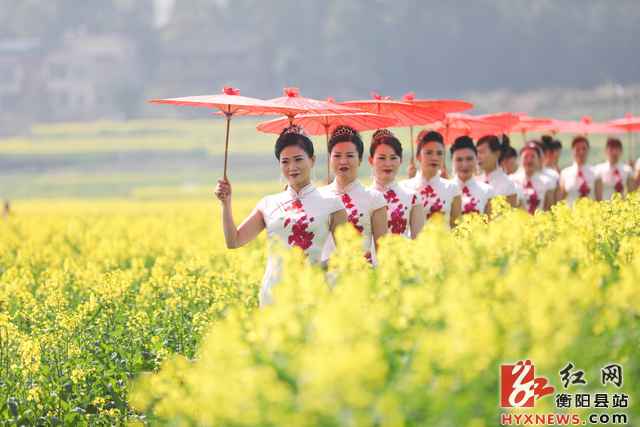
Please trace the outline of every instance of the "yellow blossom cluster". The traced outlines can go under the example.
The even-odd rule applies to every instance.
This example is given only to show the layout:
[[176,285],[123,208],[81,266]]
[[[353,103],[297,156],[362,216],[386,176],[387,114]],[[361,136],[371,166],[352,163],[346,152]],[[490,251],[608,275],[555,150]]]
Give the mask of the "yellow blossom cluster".
[[[592,380],[586,390],[598,390],[599,368],[612,361],[623,365],[631,419],[640,416],[638,399],[640,306],[640,196],[600,203],[581,200],[573,210],[560,203],[550,212],[531,216],[498,203],[491,217],[468,216],[452,233],[440,224],[429,224],[415,242],[396,236],[383,237],[375,270],[359,256],[360,240],[348,225],[338,231],[338,246],[327,271],[307,264],[299,250],[284,251],[284,278],[274,289],[275,305],[257,309],[257,294],[265,263],[265,236],[234,252],[225,249],[218,206],[209,202],[17,202],[14,215],[0,225],[0,418],[14,424],[92,424],[206,425],[489,426],[499,423],[499,365],[527,359],[560,390],[558,371],[570,360]],[[233,205],[239,217],[248,212],[256,202],[249,199]],[[537,401],[536,410],[553,410],[553,396]]]

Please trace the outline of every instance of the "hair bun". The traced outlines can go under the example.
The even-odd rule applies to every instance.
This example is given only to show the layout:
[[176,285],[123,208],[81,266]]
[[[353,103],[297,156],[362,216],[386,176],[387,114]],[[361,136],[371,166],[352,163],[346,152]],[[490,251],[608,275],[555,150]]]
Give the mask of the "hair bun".
[[502,144],[502,149],[504,150],[511,147],[511,143],[509,138],[507,134],[502,134],[501,142]]

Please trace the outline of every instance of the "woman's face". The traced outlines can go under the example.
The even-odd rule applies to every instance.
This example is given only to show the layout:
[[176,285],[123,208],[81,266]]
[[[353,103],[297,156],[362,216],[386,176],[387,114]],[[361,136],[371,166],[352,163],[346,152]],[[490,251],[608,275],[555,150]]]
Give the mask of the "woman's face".
[[610,164],[616,164],[619,162],[622,152],[621,148],[611,146],[613,147],[607,147],[606,150],[606,156]]
[[501,163],[502,168],[506,174],[512,174],[516,172],[518,167],[518,161],[517,157],[509,157],[504,159]]
[[496,167],[499,157],[499,153],[491,151],[490,147],[488,143],[485,143],[477,146],[478,154],[478,162],[481,168],[486,171],[488,170],[492,170]]
[[539,169],[540,165],[540,159],[537,152],[533,149],[525,149],[521,155],[521,164],[527,176],[531,176]]
[[401,157],[397,155],[394,149],[390,146],[386,144],[379,144],[375,151],[374,156],[369,158],[369,162],[372,167],[376,180],[383,183],[392,183],[395,178],[402,161]]
[[439,172],[442,166],[445,152],[444,147],[441,143],[434,141],[430,141],[423,145],[419,152],[417,154],[417,158],[420,164],[420,167],[423,175],[428,176],[434,176]]
[[457,149],[453,154],[453,163],[454,169],[459,179],[463,181],[466,181],[473,177],[476,171],[477,167],[477,158],[476,153],[471,149],[469,148]]
[[589,147],[586,142],[580,141],[575,144],[573,148],[573,156],[575,161],[580,165],[584,164],[587,162],[589,150]]
[[310,157],[302,148],[296,145],[292,145],[284,148],[281,152],[279,161],[282,174],[287,180],[290,186],[300,187],[309,183],[311,170],[314,164],[315,158]]
[[348,141],[335,144],[332,149],[330,159],[330,167],[335,176],[350,182],[357,178],[358,169],[361,162],[359,158],[357,149],[354,143]]

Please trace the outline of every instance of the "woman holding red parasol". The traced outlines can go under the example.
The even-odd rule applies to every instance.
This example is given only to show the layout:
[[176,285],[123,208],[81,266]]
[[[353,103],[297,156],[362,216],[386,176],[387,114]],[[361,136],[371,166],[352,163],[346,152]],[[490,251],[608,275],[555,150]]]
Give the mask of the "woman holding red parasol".
[[[388,231],[385,199],[381,194],[364,187],[357,178],[364,151],[364,147],[359,133],[349,126],[337,126],[330,137],[328,146],[330,167],[335,177],[332,183],[319,189],[323,193],[332,197],[339,197],[342,201],[348,215],[347,219],[363,237],[363,250],[365,258],[375,266],[375,250],[377,246],[378,239]],[[334,246],[334,240],[330,238],[326,243],[322,258],[324,261],[328,258]]]
[[[343,205],[339,198],[319,191],[311,184],[311,170],[315,162],[313,144],[299,126],[291,126],[283,130],[275,145],[275,155],[278,160],[283,175],[288,183],[285,191],[264,197],[244,221],[236,227],[233,217],[231,204],[232,192],[230,183],[225,179],[219,180],[215,192],[222,205],[223,227],[227,248],[238,248],[254,240],[265,227],[269,237],[280,240],[290,247],[298,247],[302,249],[310,262],[320,264],[322,252],[326,242],[338,225],[346,222],[347,216]],[[259,296],[260,306],[272,303],[271,289],[279,280],[280,271],[279,260],[270,253]]]
[[374,182],[370,188],[383,196],[387,203],[387,224],[390,232],[415,239],[424,225],[425,217],[423,207],[418,201],[416,193],[401,186],[396,182],[397,173],[402,162],[402,147],[400,142],[393,133],[386,129],[379,129],[373,134],[370,149],[369,163],[372,168]]
[[406,188],[416,193],[425,211],[427,221],[435,215],[444,215],[445,222],[448,226],[453,227],[461,212],[461,194],[460,187],[454,182],[439,176],[444,162],[445,150],[443,137],[439,132],[423,130],[418,136],[417,141],[416,157],[419,163],[419,170],[416,176],[400,183]]
[[574,163],[561,171],[559,190],[559,199],[566,199],[571,207],[577,199],[585,197],[593,199],[598,201],[602,200],[602,180],[596,174],[593,167],[587,163],[590,147],[588,139],[584,136],[578,136],[573,139],[571,146]]

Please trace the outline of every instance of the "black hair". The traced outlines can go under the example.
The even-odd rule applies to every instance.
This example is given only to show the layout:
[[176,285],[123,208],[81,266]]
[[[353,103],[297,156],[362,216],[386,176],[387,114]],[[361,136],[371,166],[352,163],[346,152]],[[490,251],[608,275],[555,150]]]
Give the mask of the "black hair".
[[574,137],[571,144],[571,148],[573,149],[578,143],[583,142],[587,145],[588,149],[590,146],[588,139],[584,136],[580,135],[575,137]]
[[341,142],[352,142],[355,146],[357,150],[360,161],[362,159],[364,151],[364,145],[362,140],[359,134],[356,130],[351,127],[344,125],[338,125],[333,131],[329,140],[327,149],[329,153],[331,153],[335,145]]
[[554,141],[551,135],[544,135],[542,136],[541,137],[542,149],[544,153],[550,152],[555,150],[554,145]]
[[292,126],[284,129],[278,138],[275,145],[275,155],[278,160],[280,160],[280,156],[283,149],[290,146],[297,146],[304,150],[310,158],[314,156],[314,150],[312,141],[307,136],[302,133],[297,133],[299,132],[298,128],[293,129]]
[[505,160],[512,158],[517,158],[518,154],[516,150],[511,146],[509,137],[505,134],[503,134],[502,139],[502,151],[501,155],[499,159],[499,163],[501,163]]
[[539,158],[542,158],[542,154],[543,152],[541,146],[541,142],[537,140],[531,140],[527,142],[526,142],[522,148],[520,150],[520,155],[522,155],[526,150],[531,149],[535,151]]
[[478,140],[475,147],[480,147],[481,145],[488,144],[490,151],[495,152],[499,152],[501,156],[504,148],[502,141],[495,135],[485,135]]
[[450,148],[450,152],[452,156],[457,151],[463,149],[471,149],[477,156],[477,151],[476,147],[473,142],[472,138],[466,135],[458,137]]
[[435,142],[439,143],[444,146],[444,140],[443,135],[436,131],[431,131],[423,130],[418,134],[416,155],[418,155],[423,147],[425,145],[430,142]]
[[402,158],[402,147],[400,141],[389,131],[385,129],[379,129],[372,135],[372,139],[369,152],[371,157],[373,157],[377,148],[381,145],[387,145],[391,147],[394,151],[396,155]]
[[623,148],[620,139],[612,137],[610,137],[609,139],[608,137],[606,144],[606,148],[616,148],[622,150]]

